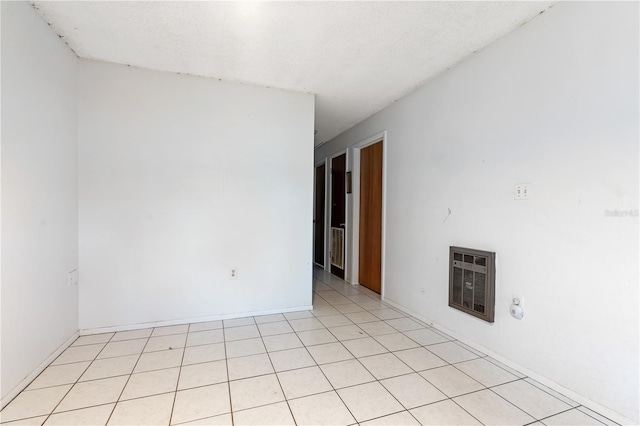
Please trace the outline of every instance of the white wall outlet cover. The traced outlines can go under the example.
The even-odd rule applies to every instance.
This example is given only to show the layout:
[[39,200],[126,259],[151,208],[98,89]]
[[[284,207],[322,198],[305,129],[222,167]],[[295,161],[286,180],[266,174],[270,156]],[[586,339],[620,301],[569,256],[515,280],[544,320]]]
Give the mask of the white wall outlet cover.
[[236,267],[231,267],[229,273],[229,279],[233,279],[231,280],[237,279],[238,275],[238,268]]

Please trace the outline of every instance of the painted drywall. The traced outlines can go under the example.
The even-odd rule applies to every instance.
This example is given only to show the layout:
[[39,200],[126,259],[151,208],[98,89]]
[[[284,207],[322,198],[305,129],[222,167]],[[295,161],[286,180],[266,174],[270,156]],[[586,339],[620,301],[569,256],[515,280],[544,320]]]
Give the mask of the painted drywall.
[[[80,330],[87,330],[298,308],[311,305],[313,137],[314,96],[310,95],[90,61],[80,61],[79,144],[80,184]],[[231,267],[237,267],[238,279],[229,279]]]
[[2,346],[1,351],[1,393],[4,400],[30,374],[78,330],[78,287],[68,287],[68,272],[77,268],[78,257],[77,102],[78,61],[76,57],[27,2],[2,2],[2,77],[1,240],[2,250],[1,293]]
[[[639,98],[638,93],[638,3],[561,3],[428,83],[424,87],[315,150],[316,162],[385,129],[387,133],[387,161],[385,298],[427,318],[467,339],[625,417],[638,423],[639,382],[638,249]],[[497,252],[496,313],[495,324],[488,324],[448,307],[448,247],[453,245],[489,250]],[[513,295],[524,298],[525,317],[521,322],[510,317],[507,310]],[[527,201],[514,201],[514,184],[531,182],[532,198]]]

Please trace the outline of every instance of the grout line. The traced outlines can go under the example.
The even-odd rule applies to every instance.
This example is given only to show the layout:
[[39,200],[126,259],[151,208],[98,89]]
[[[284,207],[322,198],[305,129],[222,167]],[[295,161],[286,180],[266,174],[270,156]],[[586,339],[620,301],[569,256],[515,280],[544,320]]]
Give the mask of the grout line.
[[[258,327],[258,330],[263,346],[265,349],[268,358],[279,386],[288,409],[292,419],[297,426],[297,421],[290,406],[289,401],[284,391],[280,378],[277,373],[272,359],[267,350],[266,345],[264,341],[264,337]],[[289,327],[293,329],[290,323],[285,319]],[[303,342],[303,347],[306,349]],[[291,348],[294,349],[299,349],[297,348]],[[307,349],[307,353],[311,356],[308,352]],[[296,336],[297,338],[297,333]]]
[[[182,348],[182,355],[175,390],[151,395],[145,395],[125,400],[130,401],[170,393],[174,393],[170,422],[173,416],[182,371],[187,347],[198,347],[223,343],[224,347],[224,359],[227,377],[225,382],[201,385],[188,388],[193,389],[220,384],[226,382],[229,398],[230,415],[233,423],[234,412],[231,397],[231,381],[242,380],[274,374],[290,413],[296,423],[289,401],[330,392],[336,393],[342,403],[353,418],[355,417],[340,395],[338,391],[376,382],[399,403],[405,409],[366,420],[373,420],[406,411],[413,417],[411,410],[449,400],[455,404],[474,418],[476,418],[453,399],[463,396],[488,390],[528,415],[533,416],[517,405],[493,390],[496,387],[523,380],[537,389],[568,405],[568,409],[543,418],[544,419],[558,415],[575,409],[588,416],[600,422],[594,415],[600,416],[605,420],[611,420],[594,411],[580,405],[575,406],[542,388],[526,380],[527,376],[519,377],[523,374],[512,369],[508,370],[497,364],[487,355],[475,351],[465,344],[454,339],[447,342],[436,343],[429,345],[423,345],[405,334],[413,330],[402,331],[391,325],[389,321],[408,319],[421,327],[414,330],[430,329],[440,335],[438,331],[429,326],[380,300],[370,296],[357,287],[341,285],[330,276],[328,283],[314,274],[314,287],[318,284],[326,285],[326,290],[313,290],[313,299],[323,300],[325,304],[317,305],[316,312],[309,310],[310,316],[298,318],[287,318],[285,314],[269,314],[273,316],[280,315],[276,320],[258,323],[255,316],[236,319],[247,321],[249,317],[254,323],[235,325],[225,327],[224,320],[211,321],[211,323],[220,324],[222,328],[214,328],[199,330],[192,330],[193,324],[187,324],[187,332],[165,334],[158,336],[152,336],[156,329],[167,329],[171,327],[183,327],[183,325],[175,326],[168,326],[149,328],[151,331],[147,337],[137,337],[129,339],[115,340],[117,336],[131,331],[113,332],[106,342],[91,343],[73,346],[73,342],[68,348],[81,348],[93,345],[104,344],[93,359],[53,365],[53,361],[27,386],[23,392],[27,392],[61,386],[71,385],[69,389],[49,414],[42,415],[46,421],[53,415],[56,409],[74,388],[78,384],[120,377],[128,376],[124,386],[115,402],[111,402],[76,408],[71,410],[61,411],[65,413],[95,407],[113,404],[113,408],[107,421],[113,416],[116,407],[122,400],[123,393],[134,374],[139,374],[176,368],[177,367],[164,367],[137,373],[133,373],[145,353],[154,353],[168,350],[162,349],[158,351],[144,352],[152,339],[176,336],[185,334],[185,344]],[[410,374],[417,374],[433,387],[445,395],[446,399],[441,400],[408,409],[384,385],[383,380]],[[424,349],[439,359],[443,359],[431,351],[429,347],[448,343],[453,343],[459,347],[473,353],[477,357],[470,360],[466,360],[452,363],[444,360],[445,365],[426,369],[418,371],[404,362],[395,353],[417,349]],[[320,392],[289,399],[285,393],[278,374],[316,367],[331,387],[332,391]],[[450,366],[482,385],[482,389],[450,397],[423,376],[421,372]],[[338,364],[347,361],[356,361],[374,378],[370,381],[343,387],[338,390],[328,378],[322,367],[326,365]],[[516,377],[516,379],[490,386],[486,386],[478,381],[458,367],[460,363],[484,358],[494,366]],[[272,368],[273,372],[234,380],[230,380],[228,360],[256,355],[266,355]],[[73,383],[59,384],[36,389],[25,390],[32,384],[49,368],[80,363],[89,362]],[[89,369],[97,362],[103,360],[111,360],[136,355],[138,357],[130,373],[116,375],[80,381]],[[379,379],[362,363],[361,359],[390,354],[398,361],[409,368],[410,372]],[[277,372],[271,358],[271,353],[303,349],[313,361],[314,365],[290,369]],[[310,347],[339,343],[353,358],[345,360],[339,360],[321,364],[311,355]],[[229,358],[227,344],[259,338],[265,352]],[[98,358],[106,349],[110,343],[128,342],[146,339],[141,352],[137,353]],[[345,342],[366,338],[371,339],[384,347],[385,352],[357,357],[353,353],[345,344]],[[379,342],[378,338],[392,334],[399,334],[416,343],[419,347],[399,349],[394,352]],[[287,348],[269,351],[265,342],[266,337],[292,335],[303,345],[301,347]],[[222,342],[204,343],[186,347],[188,338],[192,333],[209,332],[222,330]],[[323,331],[328,332],[336,341],[331,342],[307,344],[300,338],[300,334]],[[227,341],[226,331],[241,327],[251,327],[252,325],[257,330],[258,336]],[[340,340],[332,329],[355,326],[365,334],[361,338]],[[363,324],[370,324],[374,322],[381,322],[394,329],[394,332],[372,335],[368,333],[359,326]],[[290,327],[291,331],[266,335],[263,335],[260,329],[260,324],[270,324],[284,322]],[[322,318],[340,315],[353,323],[340,326],[328,327],[322,322]],[[295,330],[292,326],[292,322],[296,324],[305,323],[297,320],[311,320],[321,323],[321,327],[308,330]],[[360,314],[366,314],[377,317],[373,320],[356,323],[347,315],[356,316]],[[387,316],[379,312],[388,309],[396,312],[402,316],[383,319],[372,312],[376,312],[380,315]],[[348,304],[356,306],[363,311],[344,313],[337,308]],[[278,401],[235,411],[243,411],[275,404],[279,404],[284,401]],[[204,364],[213,361],[203,361],[188,365],[195,365]],[[330,311],[329,315],[317,315],[327,311]],[[561,397],[568,398],[562,394],[557,393]],[[321,297],[324,292],[327,298]],[[356,303],[352,298],[361,301]],[[371,301],[363,301],[365,297]],[[350,302],[343,303],[346,298]],[[233,323],[235,319],[226,321]],[[378,302],[375,307],[372,302]],[[365,308],[362,304],[371,308]],[[84,336],[79,336],[77,340]]]
[[153,333],[153,329],[143,346],[143,347],[138,356],[138,358],[133,368],[131,373],[125,383],[117,398],[113,408],[105,424],[108,424],[115,411],[116,407],[120,401],[123,393],[132,377],[133,373],[139,362],[150,339]]
[[[56,409],[69,394],[74,387],[78,384],[78,381],[86,372],[104,349],[105,349],[109,342],[106,342],[102,348],[98,352],[90,363],[80,376],[78,377],[65,394],[58,402],[47,416],[43,424],[47,422],[52,415],[54,414]],[[57,359],[64,354],[65,350],[55,359]],[[53,364],[54,360],[47,368]],[[65,363],[60,365],[66,365]],[[82,360],[78,362],[83,362]],[[114,408],[115,410],[115,403]]]

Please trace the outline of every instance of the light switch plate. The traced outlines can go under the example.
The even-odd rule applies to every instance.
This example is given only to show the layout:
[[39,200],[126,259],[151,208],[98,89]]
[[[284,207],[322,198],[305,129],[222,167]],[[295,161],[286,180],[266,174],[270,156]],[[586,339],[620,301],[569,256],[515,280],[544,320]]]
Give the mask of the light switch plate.
[[514,186],[514,199],[517,200],[525,200],[530,199],[532,195],[531,188],[531,183],[519,183]]

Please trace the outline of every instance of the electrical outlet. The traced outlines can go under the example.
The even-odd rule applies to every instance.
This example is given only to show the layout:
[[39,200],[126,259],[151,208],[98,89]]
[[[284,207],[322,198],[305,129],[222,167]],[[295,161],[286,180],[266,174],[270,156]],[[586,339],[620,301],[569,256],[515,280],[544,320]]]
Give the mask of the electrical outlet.
[[231,267],[229,273],[229,278],[230,280],[234,280],[237,279],[238,274],[238,270],[237,267]]
[[525,200],[530,199],[532,194],[531,191],[531,183],[519,183],[521,184],[516,184],[514,187],[514,199],[517,200]]

